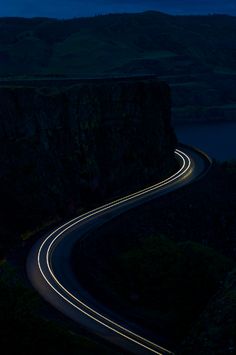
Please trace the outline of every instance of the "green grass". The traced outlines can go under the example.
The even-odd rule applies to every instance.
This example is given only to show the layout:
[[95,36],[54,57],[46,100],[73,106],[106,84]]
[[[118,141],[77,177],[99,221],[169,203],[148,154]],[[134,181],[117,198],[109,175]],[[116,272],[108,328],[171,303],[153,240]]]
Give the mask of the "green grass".
[[230,273],[218,293],[212,299],[206,308],[193,329],[183,343],[178,354],[187,355],[190,353],[194,355],[203,355],[207,354],[222,355],[228,354],[230,355],[235,353],[235,343],[236,325],[235,321],[236,317],[236,270]]
[[153,51],[147,52],[149,51],[142,53],[144,54],[140,56],[140,58],[145,59],[161,59],[170,58],[174,58],[179,55],[171,51],[166,50],[160,50],[158,51]]
[[163,236],[148,237],[138,247],[133,247],[119,255],[114,261],[111,267],[113,276],[107,280],[107,287],[112,289],[118,300],[122,299],[142,318],[147,320],[155,324],[162,324],[163,329],[168,329],[176,335],[181,336],[185,333],[189,326],[205,306],[209,300],[215,293],[228,272],[234,267],[235,263],[231,260],[219,254],[212,249],[203,246],[197,243],[191,242],[176,242]]
[[[1,32],[0,37],[0,76],[20,77],[24,78],[29,77],[62,75],[66,77],[88,77],[108,75],[120,75],[125,76],[132,75],[153,74],[173,85],[173,101],[179,107],[192,104],[198,107],[206,106],[205,100],[208,106],[223,105],[228,105],[236,101],[236,87],[235,82],[231,76],[236,73],[235,51],[236,49],[234,35],[236,28],[236,18],[227,16],[171,16],[155,12],[147,12],[139,14],[118,14],[79,19],[66,20],[40,19],[0,19]],[[195,119],[195,111],[189,113],[187,119]],[[222,111],[221,117],[225,118]]]
[[[153,12],[151,13],[98,16],[93,18],[58,21],[47,19],[36,20],[18,19],[13,20],[1,19],[2,31],[0,38],[0,52],[10,55],[10,62],[4,64],[2,74],[8,71],[19,74],[50,73],[54,70],[60,73],[83,72],[88,73],[112,70],[132,60],[138,59],[155,60],[162,60],[165,65],[165,59],[173,59],[182,55],[182,62],[197,63],[203,66],[207,65],[230,72],[236,70],[231,57],[234,49],[233,44],[233,36],[236,26],[235,19],[222,16],[208,17],[197,17],[191,22],[189,17],[174,17]],[[211,31],[206,32],[203,23],[211,24]],[[232,50],[228,44],[232,40]],[[220,27],[224,27],[224,31],[220,31]],[[164,70],[168,70],[167,63]],[[172,65],[176,66],[173,60]]]
[[106,355],[113,354],[118,354],[117,350],[112,350],[86,337],[77,334],[61,323],[57,323],[38,315],[40,309],[44,315],[46,310],[42,311],[42,305],[37,295],[32,291],[24,286],[17,277],[15,272],[7,262],[0,264],[0,311],[1,333],[1,346],[8,349],[8,352],[12,354],[23,354],[28,355],[37,352],[37,354],[46,351],[49,355],[76,354],[87,355],[102,354]]
[[234,69],[233,69],[226,67],[216,67],[214,71],[219,74],[228,75],[236,75],[236,70]]

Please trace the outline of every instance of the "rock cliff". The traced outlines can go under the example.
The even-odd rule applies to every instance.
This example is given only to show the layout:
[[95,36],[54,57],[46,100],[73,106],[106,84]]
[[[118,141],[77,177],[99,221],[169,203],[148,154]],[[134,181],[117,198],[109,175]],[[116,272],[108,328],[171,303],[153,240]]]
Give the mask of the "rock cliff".
[[[167,84],[155,80],[118,80],[89,81],[66,87],[35,87],[5,86],[0,87],[0,185],[2,205],[3,226],[8,222],[4,235],[13,229],[18,233],[42,223],[45,220],[55,216],[66,217],[72,214],[79,208],[121,194],[157,180],[162,176],[169,173],[174,165],[174,151],[176,140],[170,123],[170,93]],[[11,220],[16,221],[13,226]]]

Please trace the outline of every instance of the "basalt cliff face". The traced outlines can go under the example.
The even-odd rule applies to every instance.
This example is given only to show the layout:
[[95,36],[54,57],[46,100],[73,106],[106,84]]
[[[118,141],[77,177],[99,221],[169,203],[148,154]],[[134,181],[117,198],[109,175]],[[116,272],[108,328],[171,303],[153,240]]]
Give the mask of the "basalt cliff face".
[[31,229],[52,217],[59,216],[65,218],[73,214],[79,208],[121,194],[157,180],[162,176],[169,173],[174,165],[174,150],[176,143],[170,120],[170,95],[168,86],[164,83],[156,80],[124,80],[108,81],[79,83],[73,86],[60,88],[50,87],[45,88],[41,87],[11,86],[0,87],[0,175],[1,205],[3,220],[2,226],[7,225],[1,234],[5,236],[11,232],[22,233],[26,228]]

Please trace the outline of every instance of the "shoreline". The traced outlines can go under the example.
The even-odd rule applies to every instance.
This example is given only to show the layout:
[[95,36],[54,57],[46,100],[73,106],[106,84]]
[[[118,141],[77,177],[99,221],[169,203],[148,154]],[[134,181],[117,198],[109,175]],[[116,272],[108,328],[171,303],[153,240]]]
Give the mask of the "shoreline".
[[235,118],[229,119],[228,118],[226,119],[222,118],[218,119],[206,119],[200,120],[196,119],[192,120],[186,119],[180,120],[176,120],[172,118],[172,123],[173,127],[174,127],[187,124],[203,124],[224,123],[236,123],[236,116]]

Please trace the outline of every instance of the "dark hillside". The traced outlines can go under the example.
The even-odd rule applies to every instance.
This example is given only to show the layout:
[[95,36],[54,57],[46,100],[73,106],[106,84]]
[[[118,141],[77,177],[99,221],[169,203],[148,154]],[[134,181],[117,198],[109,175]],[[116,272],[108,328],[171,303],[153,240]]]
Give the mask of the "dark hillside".
[[119,14],[67,20],[59,20],[44,18],[27,19],[21,18],[0,18],[0,75],[4,77],[12,76],[19,77],[39,77],[46,76],[84,77],[119,75],[155,74],[167,81],[172,87],[174,108],[173,113],[176,120],[234,119],[236,104],[236,43],[235,39],[236,27],[236,18],[222,15],[200,16],[172,16],[156,12],[147,12],[140,14]]
[[[164,83],[156,80],[138,80],[86,82],[65,88],[51,87],[46,88],[32,87],[0,87],[0,153],[1,231],[1,244],[8,246],[15,237],[19,242],[20,236],[25,239],[25,232],[34,229],[44,223],[57,218],[68,218],[80,208],[84,208],[117,195],[121,195],[157,180],[175,168],[174,149],[177,142],[170,121],[170,95],[168,86]],[[10,223],[14,215],[14,224]]]
[[163,336],[164,344],[177,354],[226,355],[235,354],[236,277],[235,273],[236,249],[236,223],[235,219],[236,203],[235,183],[236,173],[236,164],[225,163],[215,166],[205,178],[180,190],[132,210],[107,223],[98,230],[87,235],[86,243],[78,243],[78,248],[74,250],[74,263],[79,279],[96,299],[128,318],[153,330],[155,334]]

